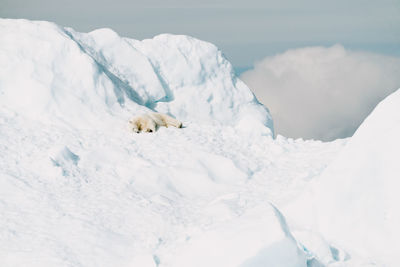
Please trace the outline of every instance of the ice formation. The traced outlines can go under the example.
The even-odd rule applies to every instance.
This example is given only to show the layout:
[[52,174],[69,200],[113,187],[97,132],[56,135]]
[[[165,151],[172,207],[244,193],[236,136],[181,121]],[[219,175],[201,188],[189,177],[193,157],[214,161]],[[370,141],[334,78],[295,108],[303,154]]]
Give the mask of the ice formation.
[[[373,266],[398,266],[400,249],[397,244],[400,234],[398,226],[400,222],[399,198],[400,178],[399,152],[400,146],[399,138],[400,134],[400,90],[397,91],[382,101],[362,124],[345,147],[310,188],[295,206],[296,212],[306,214],[312,219],[305,223],[311,229],[316,228],[331,243],[343,249],[347,255],[343,255],[344,258],[357,258],[360,265]],[[300,214],[296,214],[297,219]]]
[[[236,77],[230,64],[214,45],[190,37],[165,34],[141,41],[121,37],[108,28],[82,33],[47,22],[0,19],[0,266],[64,267],[172,267],[187,266],[244,267],[357,266],[359,257],[367,262],[380,261],[390,266],[395,266],[398,213],[395,208],[396,175],[399,171],[396,161],[396,144],[398,117],[396,112],[399,93],[385,100],[367,120],[342,152],[347,140],[329,142],[295,140],[273,135],[272,119],[267,109],[259,103],[244,83]],[[153,134],[133,134],[127,127],[128,119],[136,114],[150,111],[167,113],[184,122],[184,128],[161,128]],[[319,202],[317,208],[311,209],[294,200],[309,190],[314,180],[320,194],[313,195]],[[353,223],[372,219],[350,234],[341,217]],[[371,230],[371,243],[359,238],[366,230]],[[298,214],[289,209],[293,204]],[[381,245],[387,240],[387,250]]]
[[266,134],[272,134],[272,120],[266,108],[259,104],[246,85],[235,76],[231,65],[214,45],[190,37],[165,34],[157,36],[152,39],[140,41],[120,37],[110,29],[102,29],[87,33],[78,33],[69,28],[64,28],[48,22],[3,19],[0,24],[1,36],[0,72],[1,82],[1,105],[31,118],[43,120],[45,116],[54,122],[54,118],[81,127],[100,127],[119,119],[125,120],[133,114],[147,112],[152,110],[170,114],[184,121],[228,125],[236,125],[243,130],[251,126],[253,133],[256,129]]

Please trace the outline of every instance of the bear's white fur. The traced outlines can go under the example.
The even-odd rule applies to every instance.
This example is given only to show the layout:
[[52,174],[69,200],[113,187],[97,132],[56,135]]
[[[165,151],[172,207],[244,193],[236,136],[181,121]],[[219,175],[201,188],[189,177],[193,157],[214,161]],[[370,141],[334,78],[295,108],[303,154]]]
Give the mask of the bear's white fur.
[[165,114],[159,113],[146,113],[148,114],[144,114],[137,116],[136,116],[129,121],[130,126],[132,130],[133,131],[137,133],[142,132],[155,132],[158,128],[159,127],[163,126],[167,127],[172,126],[179,128],[182,128],[182,123],[179,121]]

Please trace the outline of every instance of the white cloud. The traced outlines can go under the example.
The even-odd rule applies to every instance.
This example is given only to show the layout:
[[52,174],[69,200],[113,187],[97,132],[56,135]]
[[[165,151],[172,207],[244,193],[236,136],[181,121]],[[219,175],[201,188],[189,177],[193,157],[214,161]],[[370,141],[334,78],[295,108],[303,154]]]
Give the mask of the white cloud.
[[308,139],[332,140],[338,138],[351,136],[365,118],[382,99],[400,87],[400,58],[363,52],[349,51],[339,44],[328,48],[322,47],[310,47],[292,50],[272,57],[268,57],[255,64],[254,68],[242,74],[241,78],[253,91],[259,100],[269,108],[274,119],[275,129],[277,133],[290,137],[300,137]]

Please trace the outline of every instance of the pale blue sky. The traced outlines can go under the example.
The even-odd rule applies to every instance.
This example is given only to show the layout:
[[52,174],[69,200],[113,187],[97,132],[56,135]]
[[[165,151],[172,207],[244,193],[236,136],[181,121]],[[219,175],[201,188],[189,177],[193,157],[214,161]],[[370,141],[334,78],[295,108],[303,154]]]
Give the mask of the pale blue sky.
[[112,1],[98,0],[70,0],[66,1],[48,0],[0,0],[0,17],[36,19],[52,21],[64,26],[69,26],[79,31],[88,31],[102,27],[110,27],[121,35],[137,39],[149,38],[161,33],[187,34],[216,44],[239,71],[252,66],[254,62],[268,56],[293,48],[318,45],[328,46],[339,43],[350,49],[363,50],[400,56],[400,0],[340,0],[334,1],[300,0],[296,1],[256,0],[245,1],[231,0],[176,1],[158,0],[142,1],[116,0]]

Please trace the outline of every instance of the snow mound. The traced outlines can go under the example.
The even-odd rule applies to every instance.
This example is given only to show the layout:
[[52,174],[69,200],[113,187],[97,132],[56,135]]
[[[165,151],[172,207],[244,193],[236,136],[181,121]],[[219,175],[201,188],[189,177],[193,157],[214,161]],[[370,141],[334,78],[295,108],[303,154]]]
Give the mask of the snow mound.
[[252,126],[252,132],[259,131],[264,134],[272,134],[272,120],[267,109],[258,102],[245,84],[235,76],[231,65],[214,45],[191,37],[165,34],[157,36],[152,39],[140,41],[121,37],[109,29],[96,30],[90,33],[79,33],[69,28],[63,28],[48,22],[0,19],[0,104],[22,115],[35,119],[54,121],[52,118],[81,127],[99,127],[112,124],[115,120],[124,121],[134,114],[152,111],[167,113],[183,121],[236,126],[244,131]]
[[[400,210],[398,204],[400,200],[399,192],[400,184],[400,138],[400,90],[397,91],[383,100],[365,120],[338,156],[327,168],[315,183],[298,202],[288,209],[296,219],[308,217],[302,220],[308,227],[320,232],[329,244],[341,248],[346,256],[342,257],[342,261],[350,261],[353,257],[360,263],[353,266],[397,266],[399,261],[400,248],[398,244],[400,237]],[[293,206],[298,211],[293,213]]]
[[[103,29],[84,34],[51,23],[20,20],[0,20],[0,266],[61,267],[129,267],[226,266],[248,267],[267,266],[294,267],[317,266],[315,255],[295,239],[283,216],[276,207],[291,201],[312,180],[322,172],[346,142],[341,140],[329,143],[288,139],[281,136],[272,137],[272,121],[266,108],[259,104],[246,86],[234,76],[231,66],[214,45],[185,36],[161,35],[150,40],[138,41],[120,37],[111,30]],[[185,123],[182,129],[162,127],[153,134],[135,134],[125,129],[129,117],[149,110],[169,113]],[[242,134],[243,129],[252,135]]]
[[236,220],[221,224],[205,231],[201,233],[194,234],[186,238],[186,242],[179,247],[175,255],[182,255],[171,260],[172,266],[179,267],[189,266],[194,267],[210,266],[229,267],[233,266],[248,267],[278,266],[287,267],[307,266],[307,260],[305,252],[299,248],[289,229],[283,216],[275,206],[271,205],[260,206],[250,209],[243,214]]
[[323,174],[320,182],[316,188],[316,199],[318,222],[321,232],[329,238],[350,252],[354,252],[362,257],[380,260],[390,266],[395,266],[400,252],[398,241],[400,237],[400,211],[398,205],[400,201],[399,191],[400,185],[400,138],[400,90],[398,90],[381,102],[359,128],[341,154],[328,168]]

